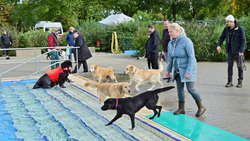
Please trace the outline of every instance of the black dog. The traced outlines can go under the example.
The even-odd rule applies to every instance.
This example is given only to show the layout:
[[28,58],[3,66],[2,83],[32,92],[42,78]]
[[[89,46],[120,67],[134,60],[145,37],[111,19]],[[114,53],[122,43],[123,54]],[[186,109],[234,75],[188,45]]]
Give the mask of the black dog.
[[[174,86],[169,86],[171,87],[166,87],[154,90],[155,91],[147,91],[138,95],[134,97],[122,98],[117,99],[113,98],[110,98],[105,101],[103,106],[100,108],[105,111],[110,109],[117,110],[117,114],[116,115],[106,126],[111,124],[121,117],[124,114],[126,114],[130,116],[132,125],[132,130],[135,126],[134,121],[135,113],[139,111],[142,107],[146,106],[148,109],[152,109],[154,111],[154,115],[148,119],[153,119],[156,115],[160,116],[160,111],[161,113],[162,106],[158,106],[156,105],[158,101],[158,93],[164,92],[174,88]],[[158,113],[156,109],[160,109]]]
[[71,81],[68,78],[68,76],[71,70],[72,66],[72,62],[68,60],[65,60],[61,65],[61,67],[56,68],[47,72],[39,79],[33,87],[33,89],[42,88],[50,88],[54,86],[59,84],[60,87],[65,88],[65,86],[63,85],[66,81],[69,82]]

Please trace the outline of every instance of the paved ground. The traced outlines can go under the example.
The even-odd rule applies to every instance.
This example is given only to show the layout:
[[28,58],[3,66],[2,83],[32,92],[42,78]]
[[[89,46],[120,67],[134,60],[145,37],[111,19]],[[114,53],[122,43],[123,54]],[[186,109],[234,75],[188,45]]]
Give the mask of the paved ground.
[[[195,84],[196,89],[199,91],[203,100],[204,104],[207,109],[206,113],[200,118],[196,118],[195,115],[197,108],[195,103],[191,96],[186,92],[186,115],[227,131],[245,138],[250,140],[250,86],[249,88],[250,80],[250,75],[249,70],[244,72],[244,79],[242,88],[236,88],[237,80],[237,69],[235,63],[234,72],[234,87],[230,88],[225,88],[224,86],[227,80],[227,62],[213,63],[202,62],[198,64],[198,80]],[[116,54],[98,53],[94,53],[92,58],[87,61],[89,65],[92,64],[96,64],[103,67],[107,67],[112,66],[119,81],[129,81],[128,76],[123,74],[125,68],[128,64],[132,64],[140,68],[144,69],[146,66],[146,62],[143,60],[138,60],[135,58],[130,57],[130,55],[126,54]],[[159,103],[167,110],[174,111],[177,107],[178,100],[177,97],[177,90],[175,89],[167,93],[163,93],[159,95],[160,97]],[[35,69],[34,64],[30,63],[30,64],[24,66],[17,70],[14,70],[10,73],[3,75],[2,79],[9,77],[20,76],[29,75],[27,74],[33,73]],[[1,73],[12,67],[18,65],[13,63],[11,64],[4,64],[7,62],[22,62],[28,60],[28,58],[17,58],[13,57],[9,60],[5,60],[5,58],[0,58],[0,71]],[[139,87],[141,91],[144,91],[151,86],[150,83],[145,83]],[[90,73],[86,74],[79,74],[86,77],[92,79],[92,77]],[[134,85],[132,85],[132,91],[131,95],[136,95],[137,93],[134,88]],[[168,83],[164,80],[164,86],[175,85],[175,83]],[[41,63],[42,68],[50,63],[49,62]],[[246,64],[250,69],[250,62],[246,62]],[[166,63],[163,63],[165,69],[166,67]],[[156,88],[161,86],[158,83]],[[162,72],[162,77],[164,77],[164,72]],[[81,66],[80,72],[83,71]]]

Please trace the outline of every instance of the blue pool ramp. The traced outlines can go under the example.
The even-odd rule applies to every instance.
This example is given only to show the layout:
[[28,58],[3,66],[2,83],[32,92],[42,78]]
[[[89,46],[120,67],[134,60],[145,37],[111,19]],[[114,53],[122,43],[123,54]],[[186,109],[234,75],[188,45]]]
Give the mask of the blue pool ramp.
[[[182,114],[178,115],[173,115],[173,111],[169,111],[171,112],[165,112],[160,114],[162,115],[158,118],[154,118],[153,121],[154,121],[188,138],[195,141],[249,141],[246,139],[216,127],[210,125],[200,121],[187,116]],[[153,115],[147,115],[148,118],[152,116]]]
[[133,55],[139,53],[139,50],[125,50],[124,52],[125,54],[129,54]]

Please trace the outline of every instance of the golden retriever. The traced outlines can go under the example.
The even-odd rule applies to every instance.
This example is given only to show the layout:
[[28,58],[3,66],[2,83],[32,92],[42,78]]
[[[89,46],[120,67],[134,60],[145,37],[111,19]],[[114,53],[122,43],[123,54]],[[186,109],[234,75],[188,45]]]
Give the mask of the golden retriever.
[[84,84],[87,88],[88,86],[97,87],[97,91],[99,95],[99,100],[100,104],[106,100],[106,96],[110,97],[111,98],[122,98],[125,94],[130,93],[130,84],[128,82],[112,83],[97,83],[92,81],[88,81]]
[[128,65],[125,70],[124,72],[125,74],[129,74],[130,78],[130,84],[131,86],[133,82],[135,82],[137,83],[135,87],[138,92],[139,92],[139,88],[138,87],[143,83],[149,81],[152,83],[152,87],[149,89],[147,90],[152,90],[155,86],[156,82],[159,82],[163,88],[163,84],[160,79],[161,78],[161,74],[159,74],[163,71],[163,67],[161,62],[158,70],[154,69],[142,70],[144,69],[139,69],[133,65]]
[[92,76],[94,77],[94,82],[96,78],[98,79],[98,83],[101,83],[102,79],[105,78],[106,78],[106,79],[108,83],[109,79],[110,77],[113,81],[114,79],[117,84],[116,76],[115,78],[112,66],[111,68],[103,68],[98,66],[94,64],[93,64],[91,65],[90,66],[90,72],[92,72]]

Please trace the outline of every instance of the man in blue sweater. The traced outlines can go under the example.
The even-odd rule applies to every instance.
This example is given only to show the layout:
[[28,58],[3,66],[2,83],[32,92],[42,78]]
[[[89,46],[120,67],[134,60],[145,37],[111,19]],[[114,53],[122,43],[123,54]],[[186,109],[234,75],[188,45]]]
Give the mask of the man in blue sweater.
[[[73,47],[74,45],[74,27],[70,27],[69,31],[68,35],[67,33],[66,41],[68,45]],[[76,62],[76,56],[75,52],[76,54],[75,48],[72,48],[69,56],[69,60],[71,60],[71,54],[72,52],[74,54],[74,58]]]

